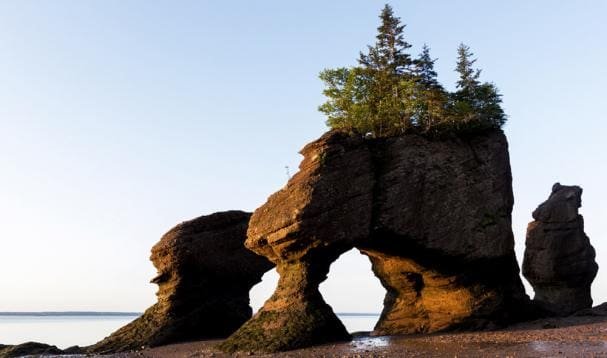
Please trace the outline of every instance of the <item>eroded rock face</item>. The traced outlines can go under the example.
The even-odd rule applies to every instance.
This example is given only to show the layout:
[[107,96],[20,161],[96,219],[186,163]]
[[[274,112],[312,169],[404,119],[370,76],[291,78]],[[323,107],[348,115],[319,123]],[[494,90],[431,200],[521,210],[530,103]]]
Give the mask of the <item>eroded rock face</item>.
[[494,131],[474,138],[433,141],[413,135],[389,139],[366,140],[333,132],[328,133],[302,150],[304,158],[299,171],[282,190],[272,195],[267,203],[253,213],[248,232],[247,247],[275,262],[281,276],[277,290],[256,315],[220,346],[227,351],[274,351],[292,349],[347,338],[348,334],[318,293],[318,286],[326,277],[330,263],[347,250],[357,247],[371,258],[373,269],[387,290],[384,310],[376,328],[376,334],[396,334],[433,331],[461,327],[480,327],[512,321],[528,301],[518,274],[510,217],[513,203],[507,143],[502,131]]
[[249,305],[249,290],[261,280],[262,275],[274,266],[271,262],[245,248],[244,243],[249,220],[251,214],[239,211],[228,211],[201,217],[178,225],[163,236],[161,240],[152,248],[151,260],[158,271],[158,276],[151,281],[159,285],[157,294],[158,302],[147,310],[143,315],[131,323],[123,327],[102,341],[89,348],[89,352],[115,352],[141,348],[143,346],[153,346],[194,339],[224,337],[232,333],[252,316],[252,311]]
[[356,242],[368,236],[370,227],[373,180],[371,156],[362,139],[350,137],[334,132],[330,132],[318,140],[308,145],[301,152],[305,158],[300,166],[300,170],[282,190],[272,195],[264,205],[255,211],[250,222],[246,246],[276,263],[280,277],[276,291],[257,314],[219,347],[226,351],[249,350],[271,352],[298,348],[333,341],[350,339],[349,334],[318,291],[319,284],[326,279],[330,264],[342,253],[352,248]]
[[535,293],[534,302],[549,313],[559,315],[567,315],[592,306],[590,287],[598,270],[598,266],[595,261],[595,251],[584,231],[583,217],[577,212],[581,204],[582,189],[577,186],[563,186],[558,183],[553,186],[551,196],[533,212],[534,221],[528,225],[523,266],[523,274],[534,288]]

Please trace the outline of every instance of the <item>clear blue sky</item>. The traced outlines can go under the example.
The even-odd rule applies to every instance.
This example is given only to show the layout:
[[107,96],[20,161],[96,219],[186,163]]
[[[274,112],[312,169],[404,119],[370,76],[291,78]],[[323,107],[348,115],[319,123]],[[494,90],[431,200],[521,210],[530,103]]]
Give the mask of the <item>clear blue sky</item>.
[[[0,310],[142,310],[155,301],[155,286],[147,283],[155,271],[148,259],[150,247],[175,223],[225,209],[253,210],[286,182],[285,165],[295,171],[300,160],[297,150],[326,131],[323,117],[315,108],[323,101],[317,75],[323,68],[354,64],[358,51],[373,42],[382,1],[185,1],[65,0],[45,1],[0,1],[0,286]],[[461,41],[471,46],[483,71],[483,79],[495,82],[501,90],[510,120],[505,129],[510,141],[515,193],[514,226],[518,254],[523,253],[525,228],[532,210],[547,197],[553,182],[583,185],[586,230],[597,251],[600,268],[593,294],[596,304],[607,300],[607,207],[604,91],[607,80],[606,18],[607,2],[601,0],[559,3],[552,1],[419,1],[392,1],[396,13],[407,23],[406,34],[415,52],[428,42],[437,61],[440,81],[453,88],[455,51]],[[353,252],[335,264],[322,292],[336,311],[380,311],[384,291],[371,273],[367,259]],[[269,282],[255,289],[253,302],[257,307],[271,292],[273,275]]]

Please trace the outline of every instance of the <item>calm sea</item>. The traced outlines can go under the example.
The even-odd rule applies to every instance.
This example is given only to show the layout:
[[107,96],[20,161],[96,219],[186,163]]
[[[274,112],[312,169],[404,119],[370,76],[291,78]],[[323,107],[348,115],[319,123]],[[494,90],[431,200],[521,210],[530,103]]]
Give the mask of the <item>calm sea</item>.
[[[45,316],[37,316],[31,315],[27,316],[13,315],[0,315],[0,344],[18,344],[30,341],[36,341],[55,345],[62,349],[75,345],[85,346],[90,345],[100,340],[137,317],[133,315],[126,316],[80,315],[63,316],[59,315]],[[337,314],[350,332],[365,331],[371,331],[379,318],[378,314]]]

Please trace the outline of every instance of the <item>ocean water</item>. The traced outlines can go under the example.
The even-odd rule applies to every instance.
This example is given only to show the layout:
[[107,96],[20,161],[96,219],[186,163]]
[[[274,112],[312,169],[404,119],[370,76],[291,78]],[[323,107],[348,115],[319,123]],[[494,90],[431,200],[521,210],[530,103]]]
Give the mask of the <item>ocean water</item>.
[[339,318],[350,333],[357,332],[363,332],[372,331],[379,318],[379,314],[363,314],[341,313],[337,313]]
[[[6,316],[0,315],[0,344],[18,344],[30,341],[42,342],[54,345],[62,349],[75,345],[84,346],[93,344],[107,336],[114,331],[133,320],[137,316],[105,316],[101,315],[89,316],[85,315],[69,316]],[[349,332],[371,331],[380,315],[372,314],[337,314]]]
[[0,344],[12,345],[32,341],[55,345],[62,349],[75,345],[85,346],[93,344],[107,336],[114,331],[133,320],[137,316],[87,316],[0,316]]

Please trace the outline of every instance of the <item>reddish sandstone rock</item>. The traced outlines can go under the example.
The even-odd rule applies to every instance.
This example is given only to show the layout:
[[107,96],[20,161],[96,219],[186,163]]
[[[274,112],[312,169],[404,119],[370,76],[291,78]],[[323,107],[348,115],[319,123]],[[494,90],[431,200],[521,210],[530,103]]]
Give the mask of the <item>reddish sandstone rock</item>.
[[205,338],[225,337],[233,332],[252,316],[252,311],[249,305],[249,291],[273,265],[266,259],[248,250],[244,246],[250,213],[235,211],[228,211],[201,217],[178,225],[167,233],[152,249],[151,259],[158,271],[158,275],[151,281],[159,285],[157,294],[158,302],[147,310],[142,316],[93,346],[88,348],[90,352],[99,353],[115,352],[141,348],[143,346],[156,346],[181,341]]

